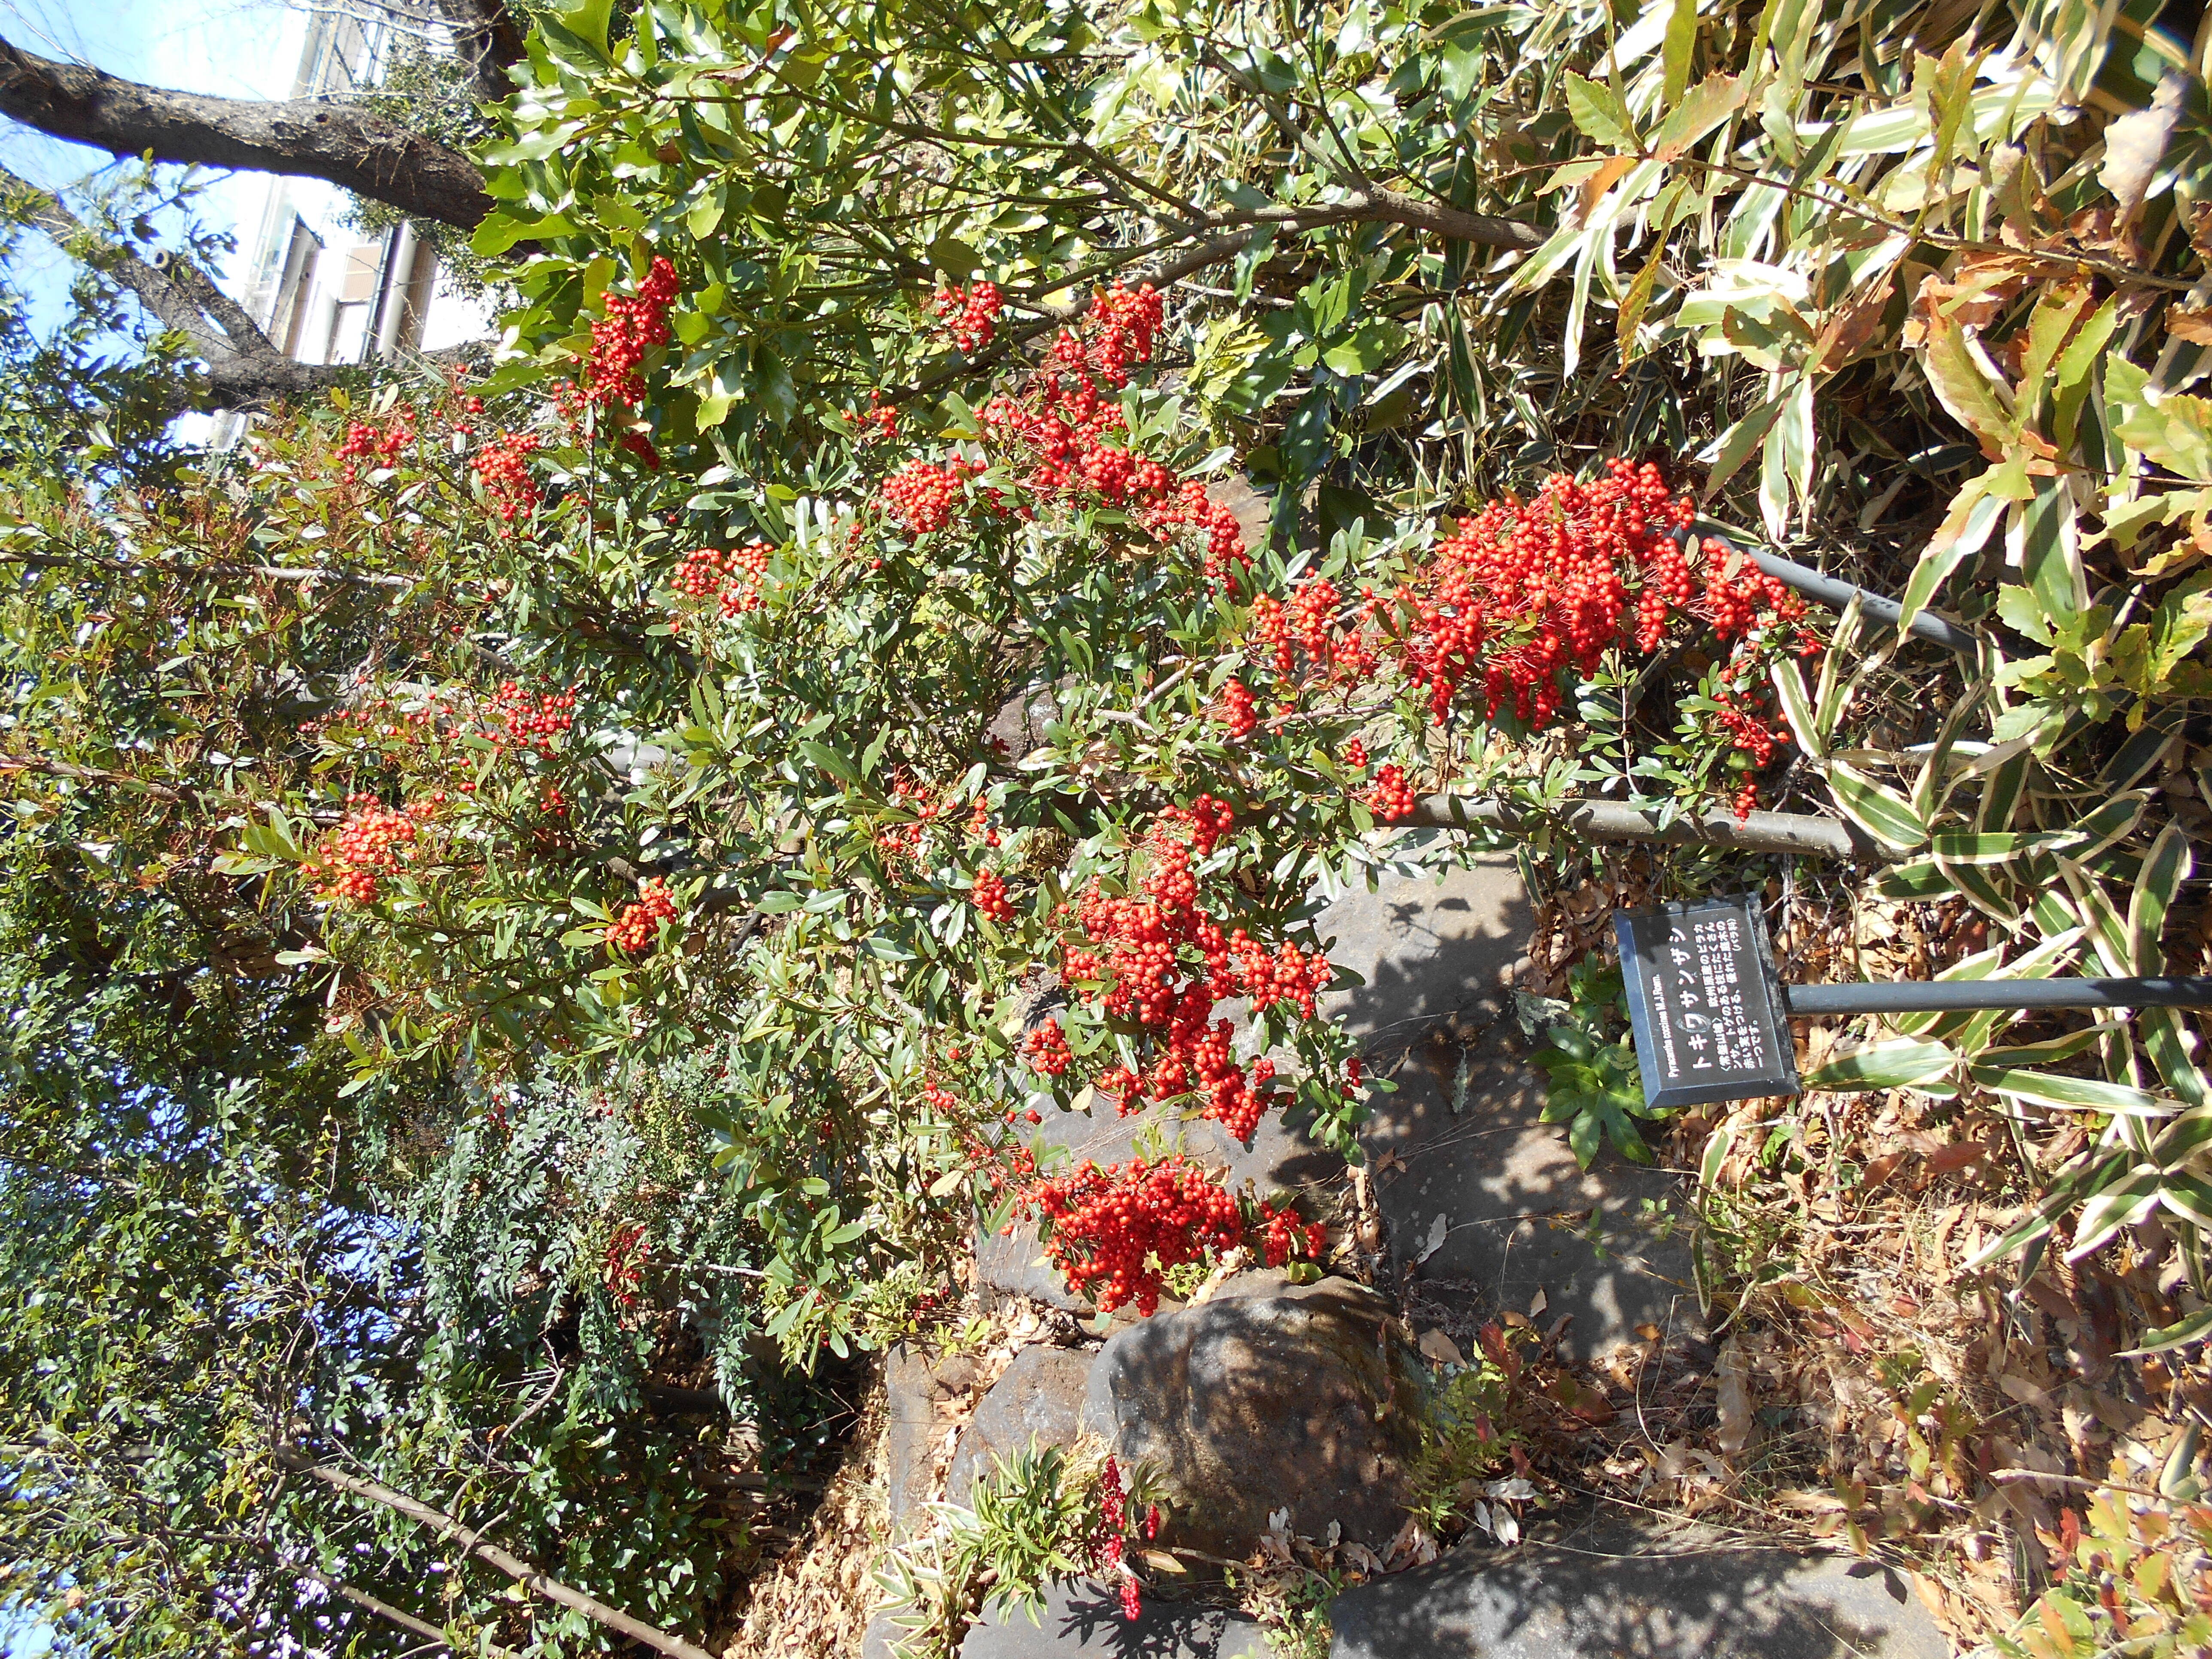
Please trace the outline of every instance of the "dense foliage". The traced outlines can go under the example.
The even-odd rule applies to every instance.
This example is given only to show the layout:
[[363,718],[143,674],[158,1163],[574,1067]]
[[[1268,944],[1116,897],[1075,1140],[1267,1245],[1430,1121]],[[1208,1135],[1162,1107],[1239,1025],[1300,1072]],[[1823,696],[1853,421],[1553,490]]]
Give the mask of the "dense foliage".
[[[1964,900],[1989,924],[1962,976],[2194,966],[2169,933],[2204,813],[2183,760],[2202,737],[2212,408],[2199,398],[2203,81],[2186,50],[2130,13],[1915,5],[1236,9],[651,4],[623,31],[588,0],[544,21],[495,146],[478,254],[515,297],[503,364],[467,386],[404,384],[268,416],[228,453],[15,493],[0,511],[8,603],[6,1277],[29,1316],[0,1334],[12,1591],[59,1606],[88,1648],[245,1647],[337,1621],[363,1651],[416,1640],[340,1585],[463,1639],[553,1652],[612,1640],[596,1614],[508,1600],[480,1562],[358,1486],[410,1495],[664,1632],[721,1628],[751,1527],[703,1475],[751,1458],[796,1469],[776,1407],[801,1372],[911,1330],[977,1214],[1040,1213],[1070,1280],[1138,1307],[1222,1250],[1322,1257],[1316,1220],[1176,1161],[1039,1172],[1027,1127],[1083,1097],[1247,1136],[1267,1112],[1352,1151],[1373,1079],[1318,1002],[1333,981],[1311,894],[1364,878],[1432,797],[1504,800],[1534,860],[1576,856],[1546,814],[1590,794],[1675,817],[1784,806],[1853,824],[1898,898]],[[2010,1030],[2001,1016],[1910,1018],[1826,1065],[1825,1086],[1911,1087],[2072,1135],[1991,1259],[2062,1234],[2078,1255],[2160,1210],[2195,1250],[2212,1099],[2185,1016]],[[1806,608],[1742,556],[1761,542],[1878,579],[1978,629],[1978,661]],[[1579,1152],[1642,1152],[1616,1051],[1564,1038],[1551,1069]],[[644,1413],[669,1386],[715,1389],[745,1426]],[[2179,1345],[2212,1328],[2200,1297],[2148,1341]],[[1680,885],[1745,877],[1711,854]]]

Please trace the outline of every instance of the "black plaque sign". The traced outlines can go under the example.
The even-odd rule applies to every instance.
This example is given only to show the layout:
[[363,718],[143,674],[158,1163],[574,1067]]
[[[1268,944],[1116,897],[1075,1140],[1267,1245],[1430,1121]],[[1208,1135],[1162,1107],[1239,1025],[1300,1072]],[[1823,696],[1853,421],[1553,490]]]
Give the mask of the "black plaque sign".
[[1633,1036],[1647,1104],[1657,1108],[1801,1092],[1784,1009],[1761,910],[1753,896],[1737,896],[1616,915],[1615,925],[1630,1000]]

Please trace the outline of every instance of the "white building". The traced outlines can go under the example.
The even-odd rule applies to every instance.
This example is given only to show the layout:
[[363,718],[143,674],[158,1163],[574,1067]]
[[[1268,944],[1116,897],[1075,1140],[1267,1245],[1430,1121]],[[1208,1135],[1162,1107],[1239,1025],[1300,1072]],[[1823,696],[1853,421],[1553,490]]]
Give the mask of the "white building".
[[[255,234],[242,243],[246,258],[235,295],[277,348],[296,361],[315,364],[355,363],[411,351],[432,351],[496,334],[490,308],[483,302],[457,291],[433,248],[404,222],[379,234],[365,234],[345,225],[351,203],[346,192],[317,180],[271,177]],[[411,21],[405,0],[387,0],[374,10],[290,14],[305,35],[292,97],[343,98],[379,82],[395,41],[406,33],[438,40],[436,23]]]

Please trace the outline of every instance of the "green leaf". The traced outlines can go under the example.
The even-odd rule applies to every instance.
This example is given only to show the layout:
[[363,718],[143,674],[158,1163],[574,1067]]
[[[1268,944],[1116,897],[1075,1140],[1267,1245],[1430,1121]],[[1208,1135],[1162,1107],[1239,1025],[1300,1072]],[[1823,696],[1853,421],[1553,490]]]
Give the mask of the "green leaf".
[[1370,373],[1389,362],[1403,349],[1407,337],[1403,327],[1386,317],[1372,317],[1364,319],[1350,338],[1324,352],[1322,361],[1333,372],[1347,376]]
[[1690,91],[1662,125],[1652,144],[1652,155],[1662,161],[1672,161],[1721,125],[1743,104],[1747,84],[1736,76],[1715,72]]
[[610,59],[609,28],[612,13],[612,0],[573,0],[556,13],[560,23],[605,61]]
[[538,240],[576,233],[577,227],[568,217],[556,214],[532,220],[518,219],[497,209],[484,219],[470,240],[472,252],[488,258],[505,253],[520,240]]
[[1897,635],[1901,641],[1907,635],[1911,622],[1926,610],[1960,563],[1980,551],[2002,517],[2006,501],[1987,491],[1984,475],[1972,481],[1960,490],[1915,565],[1901,600]]
[[1663,71],[1662,103],[1671,109],[1682,96],[1688,82],[1698,30],[1698,0],[1674,0],[1662,47]]
[[1565,78],[1568,108],[1575,125],[1586,137],[1610,149],[1626,152],[1640,152],[1641,146],[1632,117],[1620,98],[1611,87],[1569,71]]
[[818,769],[836,777],[848,786],[858,787],[861,781],[859,770],[849,758],[824,744],[811,741],[802,741],[796,745],[799,752]]
[[1883,843],[1902,852],[1914,851],[1929,842],[1929,830],[1902,795],[1869,778],[1845,761],[1831,760],[1824,763],[1830,787],[1839,807],[1852,821]]
[[1784,409],[1785,397],[1778,396],[1765,398],[1722,434],[1711,451],[1711,470],[1705,489],[1705,500],[1716,498],[1721,488],[1759,448]]

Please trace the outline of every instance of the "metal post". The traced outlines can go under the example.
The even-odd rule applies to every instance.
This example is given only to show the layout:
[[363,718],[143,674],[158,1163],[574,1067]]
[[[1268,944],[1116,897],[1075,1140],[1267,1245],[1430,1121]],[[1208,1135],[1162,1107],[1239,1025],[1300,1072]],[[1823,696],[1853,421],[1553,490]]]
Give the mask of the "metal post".
[[2212,977],[2157,978],[2113,977],[2032,980],[1912,981],[1783,987],[1787,1012],[1792,1016],[2084,1008],[2212,1007]]
[[[1770,577],[1839,613],[1856,597],[1863,615],[1893,628],[1903,613],[1898,602],[1766,551],[1739,546],[1724,526],[1701,520],[1687,534],[1719,540],[1749,560]],[[1924,611],[1911,622],[1909,631],[1916,636],[1946,647],[1972,660],[1978,657],[1978,635]]]

